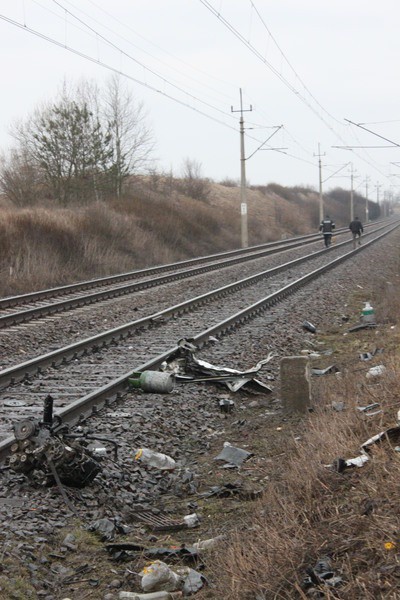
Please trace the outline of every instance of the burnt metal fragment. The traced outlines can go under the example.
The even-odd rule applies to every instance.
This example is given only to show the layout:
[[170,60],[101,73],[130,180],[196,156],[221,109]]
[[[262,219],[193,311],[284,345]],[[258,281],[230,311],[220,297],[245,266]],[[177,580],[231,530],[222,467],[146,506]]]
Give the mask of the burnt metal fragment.
[[43,420],[23,420],[14,424],[14,434],[16,441],[11,448],[11,455],[9,459],[9,469],[18,473],[22,473],[40,483],[47,485],[53,485],[58,479],[61,483],[73,487],[81,488],[91,482],[101,470],[100,464],[87,448],[89,436],[85,438],[71,434],[67,425],[62,423],[61,419],[57,415],[53,416],[53,399],[50,395],[45,398],[44,405]]

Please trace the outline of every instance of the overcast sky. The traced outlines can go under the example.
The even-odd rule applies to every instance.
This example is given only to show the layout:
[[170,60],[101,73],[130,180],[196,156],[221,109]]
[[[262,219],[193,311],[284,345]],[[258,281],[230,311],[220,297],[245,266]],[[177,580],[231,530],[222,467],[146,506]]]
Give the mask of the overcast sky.
[[[55,98],[64,78],[72,84],[85,77],[103,85],[114,70],[122,73],[135,98],[144,103],[156,143],[156,168],[180,175],[184,160],[189,158],[201,165],[202,174],[217,181],[240,178],[240,157],[239,114],[240,104],[240,87],[243,94],[245,137],[246,176],[249,184],[310,185],[318,189],[318,144],[322,155],[323,190],[338,186],[350,189],[351,163],[354,173],[354,188],[364,194],[367,175],[369,198],[376,199],[378,186],[380,197],[389,192],[400,193],[400,84],[399,69],[400,47],[400,1],[394,0],[152,0],[1,0],[0,5],[0,42],[2,53],[2,84],[0,122],[0,150],[6,150],[13,142],[8,132],[12,121],[26,118],[39,104]],[[371,134],[352,122],[369,129]]]

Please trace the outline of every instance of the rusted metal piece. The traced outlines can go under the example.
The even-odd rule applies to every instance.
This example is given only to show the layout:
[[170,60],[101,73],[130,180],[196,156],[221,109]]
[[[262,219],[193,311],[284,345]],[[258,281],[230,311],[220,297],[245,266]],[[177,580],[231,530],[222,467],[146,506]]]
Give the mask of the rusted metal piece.
[[153,531],[178,531],[183,529],[187,529],[187,524],[182,520],[176,520],[170,519],[166,513],[160,512],[156,513],[152,511],[141,510],[135,512],[131,515],[133,519],[137,520],[144,523],[146,525]]

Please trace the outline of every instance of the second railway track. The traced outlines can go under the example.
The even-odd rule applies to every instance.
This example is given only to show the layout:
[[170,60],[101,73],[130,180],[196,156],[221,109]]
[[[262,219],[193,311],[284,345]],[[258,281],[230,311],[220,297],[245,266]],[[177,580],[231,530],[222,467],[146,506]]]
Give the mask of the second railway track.
[[[218,336],[277,303],[328,269],[332,269],[342,261],[351,259],[354,253],[343,248],[338,257],[333,259],[334,253],[329,251],[313,258],[314,262],[324,261],[318,266],[309,264],[306,275],[299,276],[296,267],[280,276],[270,279],[260,276],[257,283],[243,293],[240,289],[231,297],[221,290],[213,297],[218,302],[210,303],[210,298],[206,300],[197,299],[196,307],[192,313],[190,303],[168,314],[152,316],[147,324],[152,327],[143,334],[144,323],[140,324],[130,332],[115,332],[110,345],[103,351],[106,341],[98,339],[89,354],[87,349],[77,346],[63,349],[58,355],[39,357],[34,365],[15,368],[13,376],[9,369],[3,371],[3,383],[30,376],[22,382],[2,391],[3,422],[4,426],[1,435],[4,439],[10,432],[11,423],[20,415],[38,416],[41,410],[44,395],[51,394],[55,399],[56,408],[70,418],[75,418],[90,411],[93,406],[126,390],[128,373],[152,364],[156,366],[163,358],[173,350],[178,339],[185,336],[196,337],[199,343],[211,334]],[[4,456],[10,441],[4,441],[0,449]],[[363,250],[381,238],[377,237],[364,245]],[[393,225],[381,235],[386,235],[397,226]],[[224,306],[219,300],[224,297]]]
[[[103,301],[125,296],[173,282],[224,269],[243,263],[255,262],[260,259],[279,254],[294,251],[298,253],[300,249],[320,242],[319,235],[312,234],[278,242],[274,242],[255,247],[232,251],[204,257],[122,274],[47,290],[43,290],[23,295],[0,299],[0,329],[5,328],[46,316],[72,310]],[[382,227],[379,223],[368,225],[370,233]],[[337,235],[344,238],[348,230],[339,230]]]

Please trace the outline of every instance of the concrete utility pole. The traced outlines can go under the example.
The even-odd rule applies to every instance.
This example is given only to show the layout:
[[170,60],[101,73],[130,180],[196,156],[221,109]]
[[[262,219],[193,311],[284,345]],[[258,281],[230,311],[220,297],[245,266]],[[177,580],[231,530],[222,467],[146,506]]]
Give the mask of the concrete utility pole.
[[369,215],[368,196],[368,185],[370,177],[368,176],[366,176],[366,182],[365,180],[366,190],[366,197],[365,216],[365,223],[368,224],[369,222]]
[[243,112],[248,112],[252,111],[252,106],[246,110],[243,109],[242,98],[242,90],[240,87],[240,109],[235,111],[231,105],[231,112],[240,112],[240,144],[241,178],[240,210],[241,214],[241,247],[244,248],[248,247],[248,233],[247,212],[246,189],[245,160],[244,131],[244,125]]
[[377,204],[379,208],[379,193],[380,189],[382,186],[383,185],[379,183],[379,181],[378,180],[375,186],[377,195]]
[[319,218],[321,223],[324,217],[323,203],[322,184],[322,168],[321,157],[326,155],[325,154],[321,155],[320,150],[320,143],[318,143],[318,155],[314,154],[314,156],[318,156],[319,174]]
[[388,212],[387,208],[388,200],[387,190],[384,190],[383,205],[383,216],[386,217],[388,216]]
[[351,167],[351,182],[350,201],[350,222],[354,220],[354,195],[353,182],[354,178],[353,163],[350,163]]

